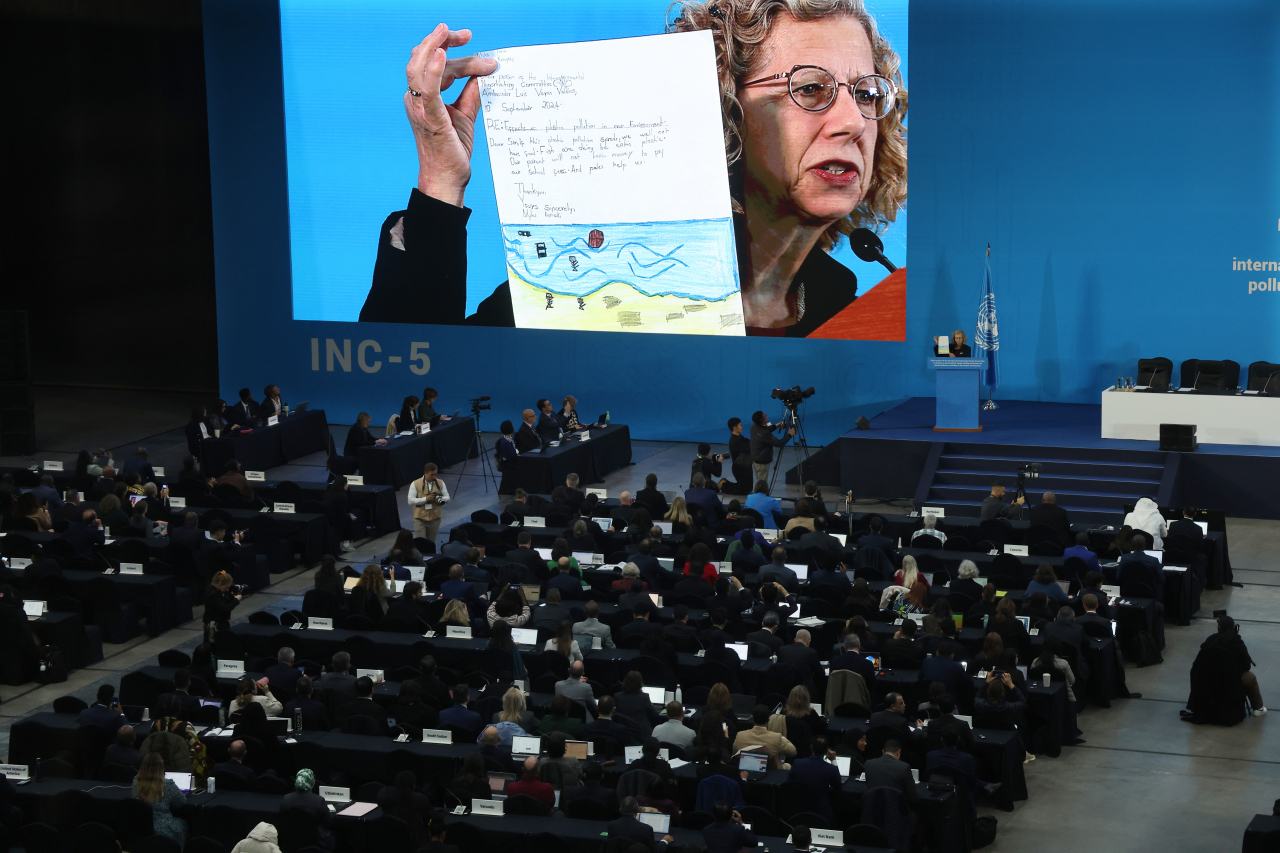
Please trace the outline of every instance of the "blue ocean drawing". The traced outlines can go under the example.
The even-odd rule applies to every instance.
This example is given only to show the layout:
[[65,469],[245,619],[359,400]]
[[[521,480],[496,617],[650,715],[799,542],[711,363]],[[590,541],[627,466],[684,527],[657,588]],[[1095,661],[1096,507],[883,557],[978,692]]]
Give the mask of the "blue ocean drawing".
[[501,227],[508,266],[525,282],[558,295],[584,297],[611,283],[624,283],[647,296],[671,296],[694,300],[720,300],[739,292],[737,263],[731,219],[723,219],[589,225],[508,224]]

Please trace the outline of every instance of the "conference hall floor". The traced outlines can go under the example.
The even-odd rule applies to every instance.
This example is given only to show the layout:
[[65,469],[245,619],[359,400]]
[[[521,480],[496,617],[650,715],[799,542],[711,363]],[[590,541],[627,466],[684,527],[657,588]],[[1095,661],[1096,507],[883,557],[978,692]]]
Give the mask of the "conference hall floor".
[[[1143,698],[1116,701],[1110,709],[1089,708],[1078,720],[1086,743],[1064,749],[1060,758],[1041,757],[1025,767],[1030,798],[1008,813],[979,808],[999,818],[998,840],[987,850],[1076,853],[1083,845],[1109,851],[1218,851],[1236,848],[1252,815],[1267,812],[1280,793],[1280,713],[1249,719],[1232,729],[1181,723],[1178,712],[1187,698],[1189,669],[1201,642],[1214,630],[1211,611],[1225,608],[1240,622],[1267,702],[1280,704],[1280,520],[1228,519],[1230,549],[1237,587],[1203,594],[1201,611],[1189,627],[1167,626],[1163,664],[1141,669],[1126,667],[1128,686]],[[186,450],[181,428],[196,396],[147,392],[39,388],[37,394],[38,451],[31,457],[0,457],[0,466],[29,465],[34,458],[74,461],[76,450],[107,445],[118,459],[127,458],[140,443],[148,447],[153,463],[177,467]],[[200,639],[200,606],[195,620],[154,639],[143,636],[123,645],[104,645],[105,660],[72,674],[65,684],[0,688],[0,755],[7,755],[10,724],[29,713],[50,710],[53,699],[70,692],[90,702],[98,685],[154,660],[159,651],[176,646],[189,651]],[[604,485],[611,493],[642,488],[646,474],[655,473],[663,490],[683,489],[696,448],[690,443],[634,441],[632,466],[608,476]],[[498,502],[494,485],[485,483],[474,460],[461,477],[461,464],[441,473],[455,497],[445,514],[446,527]],[[237,618],[299,598],[311,585],[312,569],[298,568],[274,577],[272,586],[247,598],[236,611]],[[324,458],[318,454],[268,472],[269,479],[324,480]],[[390,545],[390,536],[361,542],[342,561],[357,564],[380,557]],[[411,525],[402,488],[397,499],[404,525]],[[330,425],[340,447],[347,426]]]

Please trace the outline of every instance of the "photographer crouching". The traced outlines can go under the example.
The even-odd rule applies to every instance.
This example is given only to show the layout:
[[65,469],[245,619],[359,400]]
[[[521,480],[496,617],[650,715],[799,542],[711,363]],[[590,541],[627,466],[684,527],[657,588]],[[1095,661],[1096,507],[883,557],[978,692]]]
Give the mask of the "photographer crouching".
[[1261,717],[1267,714],[1256,675],[1250,670],[1254,663],[1233,619],[1220,611],[1217,620],[1217,631],[1203,642],[1191,669],[1191,690],[1186,709],[1181,712],[1185,721],[1197,723],[1212,723],[1222,725],[1233,725],[1244,719],[1247,713],[1243,702],[1247,696],[1254,717]]

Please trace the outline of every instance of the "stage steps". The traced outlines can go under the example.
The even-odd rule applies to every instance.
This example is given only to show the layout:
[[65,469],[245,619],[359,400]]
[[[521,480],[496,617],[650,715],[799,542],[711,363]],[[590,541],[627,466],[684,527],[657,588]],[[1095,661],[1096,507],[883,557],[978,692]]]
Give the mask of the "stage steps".
[[1044,492],[1055,492],[1058,504],[1069,512],[1074,523],[1120,525],[1126,505],[1145,495],[1167,502],[1171,497],[1173,477],[1167,467],[1171,454],[1158,451],[1146,451],[936,442],[926,463],[916,495],[917,506],[945,506],[948,515],[976,517],[993,481],[1002,480],[1011,494],[1015,489],[1019,463],[1042,463],[1040,477],[1025,480],[1029,506],[1037,504]]

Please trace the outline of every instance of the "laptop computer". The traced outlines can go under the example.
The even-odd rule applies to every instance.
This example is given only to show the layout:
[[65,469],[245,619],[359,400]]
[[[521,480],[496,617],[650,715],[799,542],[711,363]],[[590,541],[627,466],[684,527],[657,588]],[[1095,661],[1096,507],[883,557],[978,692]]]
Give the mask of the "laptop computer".
[[807,564],[785,564],[787,568],[791,569],[796,575],[799,580],[807,580],[808,566]]
[[580,761],[586,761],[590,754],[589,745],[587,741],[569,740],[565,743],[566,749],[565,756],[572,757]]
[[23,601],[23,608],[28,620],[36,620],[42,617],[47,611],[47,601]]
[[588,565],[592,563],[592,552],[571,552],[571,556],[581,565]]
[[548,548],[535,548],[535,550],[543,560],[550,560],[552,555],[552,549]]
[[425,580],[425,567],[406,567],[410,575],[410,580],[421,583]]
[[539,755],[541,751],[541,737],[516,736],[512,738],[512,744],[511,749],[512,755]]
[[1061,588],[1063,592],[1069,594],[1070,592],[1070,580],[1057,580],[1056,583]]
[[748,644],[744,643],[733,643],[729,644],[725,644],[725,648],[733,650],[739,656],[740,660],[745,661],[748,659]]
[[511,632],[513,640],[517,645],[534,646],[537,644],[538,631],[536,629],[520,628],[513,628]]
[[309,401],[304,401],[296,407],[293,411],[294,414],[300,414],[307,411],[309,405]]
[[292,719],[287,717],[267,717],[267,721],[274,734],[278,736],[287,736],[291,730]]
[[665,705],[666,699],[666,691],[664,687],[660,686],[643,686],[642,689],[654,705]]
[[653,524],[660,528],[660,529],[664,535],[671,535],[673,523],[669,521],[657,521]]
[[497,799],[505,799],[507,786],[516,779],[515,774],[509,773],[494,772],[490,771],[487,775],[492,798]]
[[165,772],[165,780],[173,781],[178,788],[184,792],[189,792],[192,787],[194,777],[192,773],[182,772]]
[[637,815],[637,819],[642,823],[652,827],[656,836],[663,836],[668,834],[670,825],[670,815],[657,813],[645,813],[643,812]]
[[873,667],[878,670],[881,668],[881,656],[878,654],[867,654],[863,656],[872,663]]
[[607,425],[609,422],[610,412],[606,411],[598,416],[598,418],[596,422],[602,425]]
[[757,780],[763,777],[767,771],[768,758],[766,754],[751,753],[745,752],[740,754],[739,770],[747,772],[749,780]]
[[1024,629],[1029,631],[1031,627],[1030,621],[1030,617],[1024,616],[1019,616],[1015,617],[1023,624]]
[[673,571],[674,565],[674,558],[668,558],[658,557],[657,560],[662,568],[667,571]]
[[1147,550],[1143,552],[1148,556],[1155,558],[1158,562],[1163,563],[1163,552],[1154,550]]

